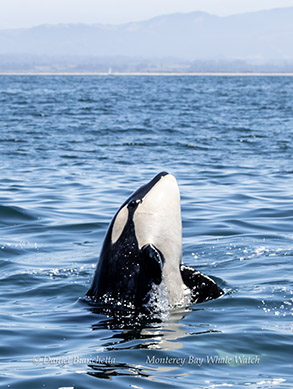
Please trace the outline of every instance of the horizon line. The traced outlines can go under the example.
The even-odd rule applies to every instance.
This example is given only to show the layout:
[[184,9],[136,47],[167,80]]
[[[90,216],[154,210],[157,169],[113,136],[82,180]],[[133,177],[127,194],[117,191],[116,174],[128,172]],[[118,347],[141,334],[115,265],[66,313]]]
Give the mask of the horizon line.
[[166,72],[115,72],[110,74],[106,72],[43,72],[0,72],[0,76],[105,76],[109,77],[122,76],[246,76],[293,76],[293,72],[229,72],[194,72],[190,73],[178,72],[174,72],[170,73]]

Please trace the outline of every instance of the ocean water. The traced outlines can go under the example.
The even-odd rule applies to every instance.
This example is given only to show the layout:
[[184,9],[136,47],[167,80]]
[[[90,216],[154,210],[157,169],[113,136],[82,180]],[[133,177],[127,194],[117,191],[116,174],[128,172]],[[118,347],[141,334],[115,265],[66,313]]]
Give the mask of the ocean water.
[[[45,388],[215,388],[220,387],[247,388],[291,388],[293,384],[292,366],[293,294],[293,77],[148,76],[0,76],[0,332],[0,387],[16,389]],[[161,323],[144,322],[134,324],[126,319],[121,323],[94,311],[83,298],[90,285],[107,226],[118,207],[136,189],[164,169],[176,176],[181,191],[183,232],[183,261],[215,279],[226,292],[221,299],[170,311]]]

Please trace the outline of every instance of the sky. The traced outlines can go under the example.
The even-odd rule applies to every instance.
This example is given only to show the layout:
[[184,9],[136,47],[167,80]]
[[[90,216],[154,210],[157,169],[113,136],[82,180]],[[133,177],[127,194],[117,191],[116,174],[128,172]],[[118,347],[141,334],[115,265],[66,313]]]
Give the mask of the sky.
[[225,16],[233,14],[268,9],[286,7],[293,7],[293,0],[0,0],[0,29],[28,27],[44,24],[73,23],[91,23],[116,24],[149,19],[155,16],[166,14],[181,12],[203,11],[220,16]]

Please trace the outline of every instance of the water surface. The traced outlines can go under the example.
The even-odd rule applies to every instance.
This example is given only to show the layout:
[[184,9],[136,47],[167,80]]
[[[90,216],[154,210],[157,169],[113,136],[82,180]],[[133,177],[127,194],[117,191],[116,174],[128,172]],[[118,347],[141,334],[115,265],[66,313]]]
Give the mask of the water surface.
[[[293,79],[289,77],[188,77],[0,76],[0,269],[0,308],[1,362],[0,385],[4,388],[189,388],[242,387],[261,388],[292,388],[292,339],[293,179]],[[183,259],[186,264],[214,277],[227,294],[220,299],[172,311],[162,323],[118,323],[109,317],[94,312],[82,299],[90,285],[107,226],[116,210],[131,192],[164,169],[177,177],[182,196]]]

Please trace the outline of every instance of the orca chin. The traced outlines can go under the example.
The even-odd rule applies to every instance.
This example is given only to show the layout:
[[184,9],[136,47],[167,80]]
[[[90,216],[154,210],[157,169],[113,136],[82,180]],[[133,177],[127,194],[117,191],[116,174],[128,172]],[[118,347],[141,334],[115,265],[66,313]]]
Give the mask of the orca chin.
[[185,266],[182,262],[182,226],[181,217],[180,194],[177,182],[174,176],[165,172],[161,172],[148,183],[137,190],[125,201],[116,213],[109,226],[106,234],[92,283],[87,295],[93,303],[109,307],[120,307],[138,310],[144,309],[155,310],[161,310],[208,301],[220,297],[223,293],[222,289],[210,278],[190,267]]

